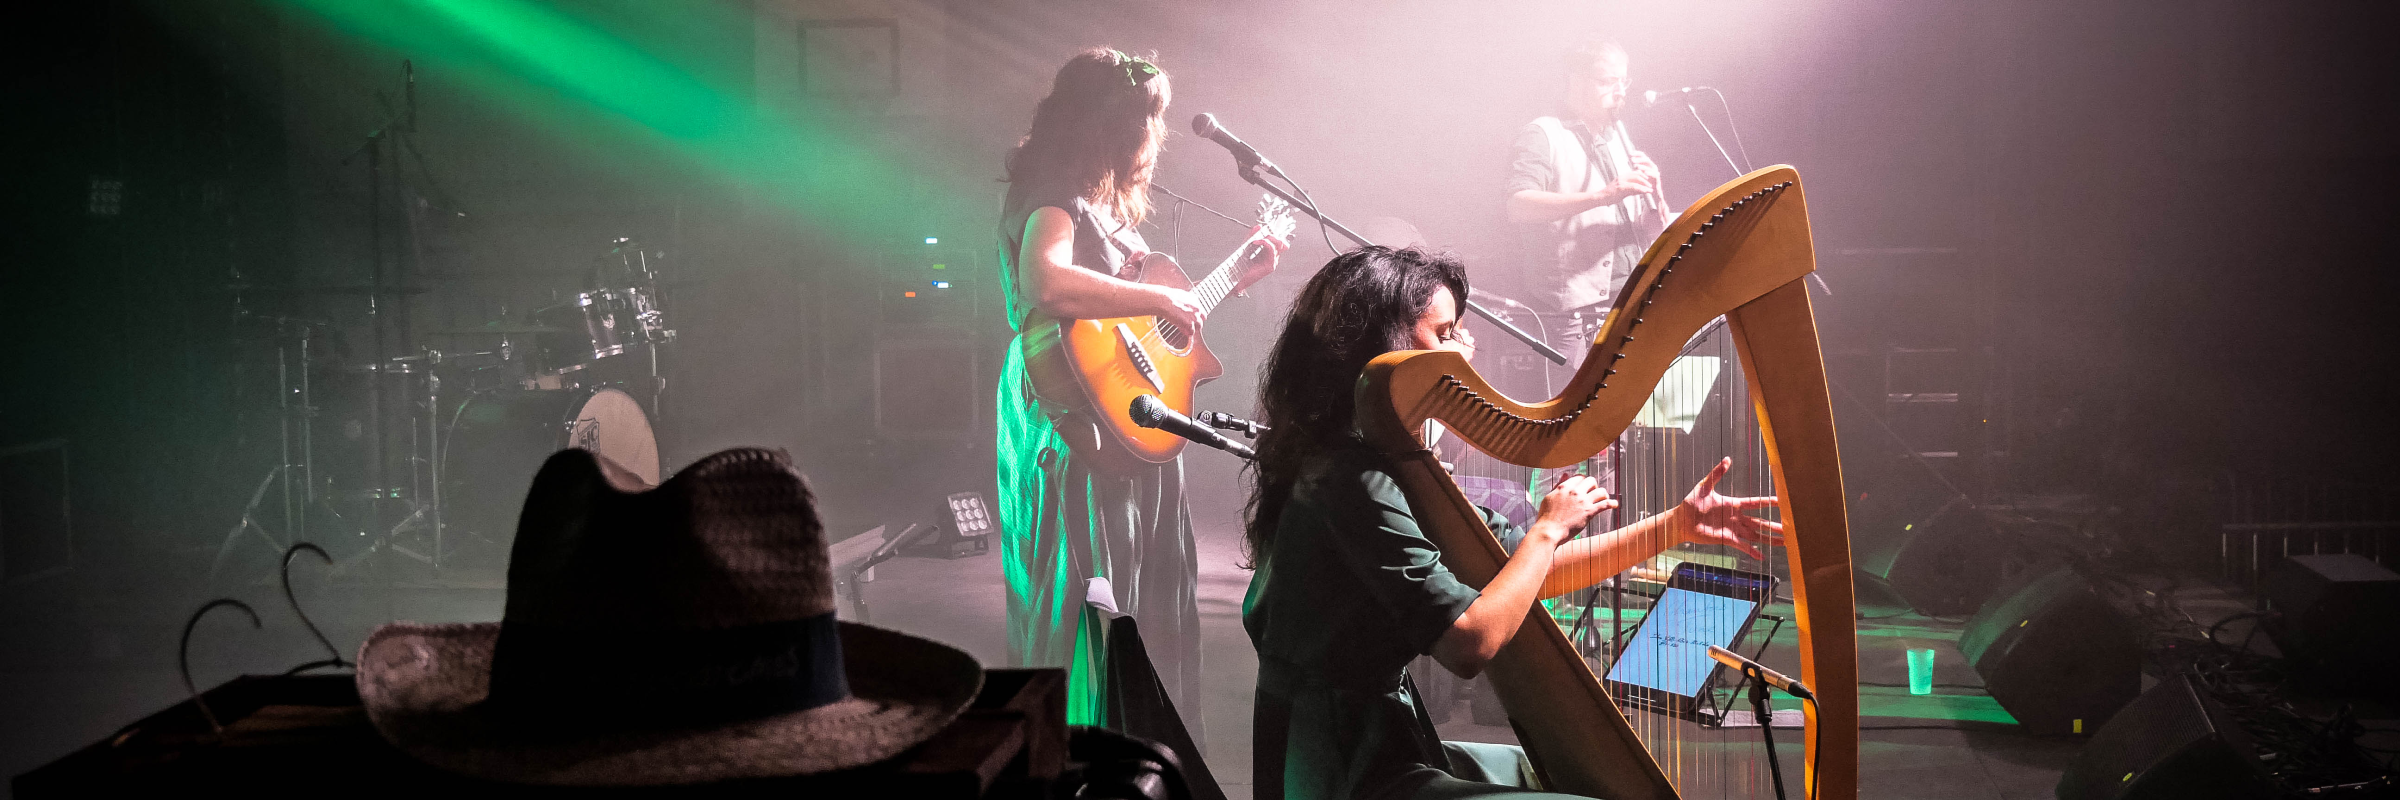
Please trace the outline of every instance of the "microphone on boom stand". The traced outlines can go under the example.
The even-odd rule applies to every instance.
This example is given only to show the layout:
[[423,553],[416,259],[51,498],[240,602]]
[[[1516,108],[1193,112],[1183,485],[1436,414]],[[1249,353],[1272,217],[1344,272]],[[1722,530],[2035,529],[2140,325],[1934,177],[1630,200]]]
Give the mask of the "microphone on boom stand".
[[1204,411],[1197,415],[1197,420],[1215,429],[1241,432],[1245,439],[1255,439],[1270,428],[1256,421],[1239,418],[1222,412]]
[[1662,100],[1673,98],[1689,103],[1689,96],[1692,92],[1708,90],[1710,87],[1684,87],[1677,89],[1664,91],[1656,90],[1646,90],[1641,93],[1645,107],[1654,106]]
[[1175,411],[1154,395],[1140,395],[1132,401],[1129,410],[1130,416],[1136,424],[1146,428],[1160,429],[1192,441],[1228,452],[1245,459],[1256,459],[1256,452],[1246,445],[1231,440]]
[[[1209,113],[1201,113],[1194,118],[1194,132],[1223,146],[1235,157],[1240,177],[1287,202],[1295,209],[1320,222],[1322,228],[1337,232],[1360,246],[1372,245],[1371,241],[1323,213],[1299,185],[1251,146],[1231,134]],[[1462,301],[1468,310],[1486,319],[1552,362],[1563,365],[1568,363],[1567,357],[1540,339],[1509,323],[1469,298]],[[1262,169],[1289,182],[1298,195],[1266,181],[1258,175]],[[1327,236],[1328,249],[1338,251]]]
[[1253,167],[1263,168],[1267,173],[1283,176],[1282,171],[1254,148],[1241,140],[1220,124],[1212,113],[1201,113],[1194,117],[1192,125],[1195,134],[1213,141],[1231,152],[1239,165],[1246,169]]
[[1746,673],[1752,673],[1767,685],[1777,688],[1798,699],[1814,701],[1813,692],[1802,682],[1784,675],[1730,650],[1719,646],[1711,645],[1708,649],[1708,656],[1724,665]]
[[[1749,697],[1766,746],[1771,779],[1779,799],[1784,797],[1784,787],[1774,745],[1772,711],[1768,702],[1767,687],[1773,686],[1796,698],[1813,703],[1817,700],[1805,683],[1782,674],[1724,647],[1711,644],[1707,649],[1707,656],[1723,665],[1735,668],[1752,680]],[[1813,798],[1816,793],[1813,783],[1804,793],[1804,797]],[[1816,770],[1809,768],[1803,773],[1813,779]]]

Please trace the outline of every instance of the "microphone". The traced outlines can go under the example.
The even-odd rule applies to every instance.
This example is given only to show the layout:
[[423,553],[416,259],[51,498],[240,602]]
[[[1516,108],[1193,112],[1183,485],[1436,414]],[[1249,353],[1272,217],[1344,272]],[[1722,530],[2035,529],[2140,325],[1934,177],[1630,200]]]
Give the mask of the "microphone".
[[1135,397],[1128,409],[1132,420],[1141,427],[1163,430],[1195,442],[1223,450],[1246,459],[1256,459],[1256,452],[1249,447],[1233,441],[1175,411],[1154,395],[1144,395]]
[[1477,287],[1469,286],[1470,298],[1498,304],[1511,308],[1534,313],[1534,309],[1516,300]]
[[1221,125],[1212,113],[1201,113],[1194,117],[1192,125],[1195,134],[1215,142],[1232,153],[1239,165],[1245,168],[1262,167],[1271,173],[1281,175],[1280,169],[1266,159],[1254,148],[1241,140]]
[[1671,96],[1688,101],[1688,95],[1694,91],[1706,89],[1708,87],[1684,87],[1663,92],[1658,90],[1645,90],[1642,94],[1645,107],[1654,106],[1661,100]]
[[1258,435],[1268,430],[1269,427],[1255,421],[1239,418],[1222,412],[1204,411],[1197,416],[1199,421],[1215,429],[1242,432],[1247,439],[1256,439]]
[[1754,675],[1767,684],[1784,691],[1793,697],[1814,702],[1814,695],[1803,682],[1790,678],[1725,648],[1713,645],[1708,648],[1709,656],[1720,663]]

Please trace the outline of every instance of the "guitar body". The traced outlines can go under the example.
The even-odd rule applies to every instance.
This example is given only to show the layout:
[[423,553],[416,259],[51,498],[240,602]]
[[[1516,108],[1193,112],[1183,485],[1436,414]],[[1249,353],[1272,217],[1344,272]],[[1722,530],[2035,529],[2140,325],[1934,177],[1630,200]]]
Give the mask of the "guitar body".
[[[1022,343],[1028,378],[1044,403],[1077,408],[1081,413],[1060,421],[1060,434],[1078,456],[1093,460],[1101,471],[1120,473],[1169,461],[1180,453],[1186,441],[1172,433],[1136,425],[1129,410],[1136,397],[1157,396],[1168,407],[1186,416],[1193,414],[1195,387],[1222,374],[1222,365],[1199,336],[1149,315],[1100,319],[1035,319],[1023,327]],[[1235,292],[1243,264],[1264,252],[1270,238],[1288,237],[1294,226],[1290,208],[1271,195],[1260,202],[1258,226],[1233,252],[1196,282],[1171,258],[1155,251],[1128,263],[1114,276],[1123,280],[1187,290],[1205,313]]]
[[[1105,467],[1122,471],[1171,460],[1179,454],[1187,441],[1167,431],[1140,427],[1130,418],[1130,405],[1137,396],[1155,395],[1181,414],[1193,414],[1195,387],[1222,374],[1222,365],[1199,336],[1162,331],[1156,316],[1046,321],[1038,332],[1028,329],[1028,373],[1038,394],[1046,401],[1081,405],[1098,426],[1097,435],[1071,431],[1066,438],[1081,454],[1096,457]],[[1153,252],[1129,267],[1128,280],[1182,289],[1189,289],[1193,282],[1170,257]],[[1142,357],[1131,354],[1137,345]]]

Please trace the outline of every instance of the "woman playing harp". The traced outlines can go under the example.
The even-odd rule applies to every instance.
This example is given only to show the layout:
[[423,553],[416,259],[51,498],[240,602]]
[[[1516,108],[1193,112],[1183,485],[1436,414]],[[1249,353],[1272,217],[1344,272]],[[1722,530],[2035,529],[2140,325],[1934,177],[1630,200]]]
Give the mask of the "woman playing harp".
[[1420,529],[1385,457],[1362,441],[1353,421],[1353,393],[1363,368],[1377,356],[1400,350],[1450,350],[1471,358],[1475,346],[1457,313],[1468,288],[1461,262],[1445,254],[1368,247],[1336,257],[1303,288],[1263,371],[1262,420],[1271,428],[1259,441],[1245,546],[1253,570],[1243,618],[1260,660],[1254,719],[1254,790],[1259,798],[1456,797],[1506,793],[1528,785],[1522,753],[1511,747],[1440,742],[1405,670],[1414,655],[1428,654],[1457,675],[1474,676],[1516,635],[1535,599],[1584,587],[1684,541],[1728,545],[1757,556],[1756,544],[1779,542],[1779,525],[1742,513],[1774,505],[1774,498],[1728,498],[1712,490],[1731,462],[1723,462],[1673,510],[1624,528],[1569,541],[1592,515],[1615,505],[1588,477],[1570,477],[1542,499],[1539,515],[1520,534],[1488,511],[1485,522],[1517,544],[1503,569],[1479,593],[1453,577]]

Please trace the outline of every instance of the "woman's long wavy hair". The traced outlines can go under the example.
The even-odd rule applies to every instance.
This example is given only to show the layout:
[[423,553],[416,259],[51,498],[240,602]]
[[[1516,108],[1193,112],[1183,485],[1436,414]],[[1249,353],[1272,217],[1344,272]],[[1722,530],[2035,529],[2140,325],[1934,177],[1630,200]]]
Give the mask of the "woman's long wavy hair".
[[1316,273],[1296,298],[1279,337],[1261,369],[1261,422],[1271,428],[1259,437],[1257,459],[1250,467],[1252,480],[1244,554],[1252,567],[1267,553],[1282,512],[1309,456],[1342,445],[1353,433],[1354,389],[1364,368],[1374,357],[1411,346],[1411,331],[1431,303],[1436,290],[1446,288],[1461,301],[1469,295],[1463,263],[1450,253],[1371,246],[1339,255]]
[[1141,223],[1150,209],[1148,188],[1167,129],[1162,115],[1172,98],[1168,76],[1149,61],[1111,49],[1091,48],[1074,55],[1057,73],[1051,92],[1037,106],[1030,130],[1008,156],[1005,181],[1015,184],[1054,179],[1074,188],[1083,199],[1108,208],[1127,226]]

